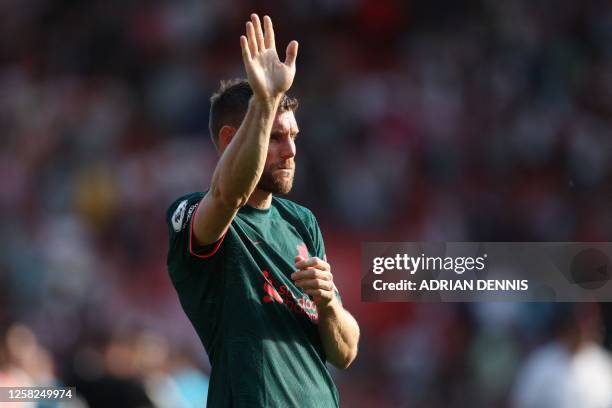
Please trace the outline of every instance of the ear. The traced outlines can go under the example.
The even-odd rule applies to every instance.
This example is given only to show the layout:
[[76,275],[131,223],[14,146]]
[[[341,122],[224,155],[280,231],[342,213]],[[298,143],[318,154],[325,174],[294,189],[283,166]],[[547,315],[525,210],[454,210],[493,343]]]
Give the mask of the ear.
[[224,151],[227,146],[231,141],[233,137],[237,130],[237,129],[233,127],[228,125],[224,125],[219,131],[219,149],[221,152]]

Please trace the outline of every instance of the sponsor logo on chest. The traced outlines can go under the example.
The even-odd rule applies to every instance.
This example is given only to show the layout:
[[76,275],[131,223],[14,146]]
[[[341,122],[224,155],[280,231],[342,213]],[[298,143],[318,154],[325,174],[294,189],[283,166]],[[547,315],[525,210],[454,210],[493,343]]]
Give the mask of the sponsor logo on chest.
[[[314,323],[318,323],[318,312],[315,304],[307,294],[301,294],[300,298],[294,295],[287,285],[281,284],[276,288],[274,281],[267,270],[263,270],[261,273],[265,281],[263,285],[264,296],[262,298],[263,303],[274,303],[283,305],[294,313],[305,315]],[[305,258],[309,257],[308,249],[304,243],[296,245],[297,254]]]
[[310,319],[314,324],[318,323],[318,312],[315,304],[308,295],[304,294],[300,297],[296,297],[287,286],[288,285],[281,284],[277,290],[271,277],[269,271],[265,270],[261,272],[265,280],[263,286],[263,290],[265,294],[262,298],[263,303],[274,303],[282,305],[288,308],[293,313],[304,315]]

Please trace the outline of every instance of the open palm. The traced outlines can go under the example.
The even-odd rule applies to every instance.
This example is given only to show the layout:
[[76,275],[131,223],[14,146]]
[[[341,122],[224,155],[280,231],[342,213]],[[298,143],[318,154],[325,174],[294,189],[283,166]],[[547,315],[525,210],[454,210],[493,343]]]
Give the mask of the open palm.
[[281,62],[276,51],[274,33],[271,19],[267,16],[263,17],[264,29],[262,29],[260,18],[255,14],[251,14],[251,21],[246,23],[246,35],[240,37],[243,59],[249,83],[255,95],[264,98],[272,98],[284,93],[291,87],[295,74],[295,63],[299,44],[295,41],[291,41],[287,47],[285,62]]

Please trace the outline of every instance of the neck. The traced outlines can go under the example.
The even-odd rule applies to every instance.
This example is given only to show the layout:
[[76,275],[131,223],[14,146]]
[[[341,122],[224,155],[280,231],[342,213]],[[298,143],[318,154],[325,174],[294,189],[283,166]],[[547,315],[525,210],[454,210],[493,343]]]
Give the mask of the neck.
[[248,201],[247,200],[247,205],[259,209],[266,209],[270,207],[272,199],[272,195],[270,192],[264,191],[258,188],[256,188],[251,195]]

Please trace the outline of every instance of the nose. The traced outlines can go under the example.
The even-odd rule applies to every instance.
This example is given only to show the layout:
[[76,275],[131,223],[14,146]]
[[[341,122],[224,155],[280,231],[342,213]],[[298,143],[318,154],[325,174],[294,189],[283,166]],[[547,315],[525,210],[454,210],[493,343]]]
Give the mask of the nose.
[[292,137],[284,137],[282,145],[280,151],[281,158],[286,160],[295,157],[296,153],[296,149],[295,142]]

